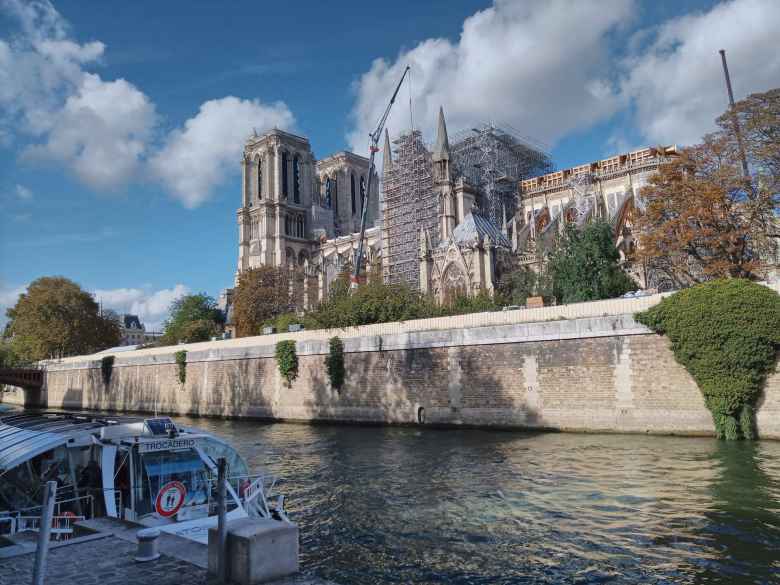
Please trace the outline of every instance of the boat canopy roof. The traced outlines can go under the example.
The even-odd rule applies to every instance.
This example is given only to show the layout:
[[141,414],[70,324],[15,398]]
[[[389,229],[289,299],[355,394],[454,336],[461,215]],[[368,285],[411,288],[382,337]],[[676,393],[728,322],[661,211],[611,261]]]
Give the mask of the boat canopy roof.
[[34,431],[0,423],[0,475],[29,459],[60,446],[68,441],[67,437],[59,434],[42,431]]
[[[159,436],[166,424],[174,424],[166,417],[159,419],[145,419],[140,417],[100,415],[89,413],[36,412],[0,416],[0,475],[36,456],[69,443],[91,442],[93,437],[99,441],[104,438],[116,439],[125,436],[135,436],[150,437]],[[178,427],[177,431],[193,435],[186,429]]]

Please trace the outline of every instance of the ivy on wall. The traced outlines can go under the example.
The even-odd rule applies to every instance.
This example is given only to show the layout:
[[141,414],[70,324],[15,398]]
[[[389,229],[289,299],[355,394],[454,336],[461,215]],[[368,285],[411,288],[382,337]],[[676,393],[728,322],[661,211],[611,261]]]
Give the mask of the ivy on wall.
[[178,367],[178,378],[181,384],[184,385],[186,381],[187,350],[182,350],[175,353],[175,360]]
[[755,437],[754,408],[766,377],[775,365],[777,352],[780,347],[780,295],[769,288],[743,279],[722,279],[701,284],[674,294],[650,309],[635,316],[639,322],[670,339],[676,360],[688,370],[704,395],[706,405],[713,415],[717,437],[732,440],[742,438],[751,439]]
[[276,343],[275,356],[280,373],[289,387],[293,381],[298,377],[298,358],[296,353],[295,342],[292,340],[286,340]]
[[105,386],[107,387],[109,386],[112,375],[115,356],[109,355],[105,356],[101,359],[101,372],[103,381]]
[[342,340],[337,336],[329,339],[329,354],[325,359],[325,363],[328,377],[332,387],[338,390],[342,388],[345,378],[344,351],[344,345]]

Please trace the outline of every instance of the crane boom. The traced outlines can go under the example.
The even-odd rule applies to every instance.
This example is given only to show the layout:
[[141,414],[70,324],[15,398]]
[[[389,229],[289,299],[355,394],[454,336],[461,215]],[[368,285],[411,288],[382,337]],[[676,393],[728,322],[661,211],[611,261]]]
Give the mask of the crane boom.
[[353,274],[351,280],[351,288],[357,288],[362,261],[367,209],[371,194],[371,187],[375,164],[374,166],[375,155],[378,150],[378,144],[387,119],[403,82],[411,67],[407,66],[404,71],[386,108],[379,120],[376,129],[369,135],[370,143],[369,171],[367,181],[365,197],[362,206],[359,240],[353,263]]

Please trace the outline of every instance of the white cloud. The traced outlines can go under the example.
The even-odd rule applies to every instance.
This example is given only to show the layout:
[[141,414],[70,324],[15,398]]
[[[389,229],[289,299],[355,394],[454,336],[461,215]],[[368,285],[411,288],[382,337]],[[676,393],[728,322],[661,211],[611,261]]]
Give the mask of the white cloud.
[[16,184],[15,191],[16,196],[18,199],[27,201],[33,199],[33,192],[28,188],[20,184]]
[[182,284],[178,284],[170,289],[152,290],[148,287],[138,288],[100,289],[94,291],[95,298],[101,302],[104,309],[111,309],[120,314],[127,313],[138,315],[148,331],[155,330],[159,331],[168,316],[168,310],[172,302],[190,292],[188,287]]
[[[21,133],[34,142],[22,152],[23,159],[30,161],[51,161],[61,164],[85,184],[96,190],[110,190],[124,185],[148,171],[187,207],[196,207],[206,200],[227,176],[239,172],[238,159],[245,139],[254,126],[259,132],[273,127],[290,128],[294,123],[293,115],[284,103],[278,102],[269,104],[230,96],[204,102],[196,115],[166,137],[160,136],[154,103],[136,86],[124,79],[107,81],[86,69],[102,59],[106,46],[98,41],[81,44],[69,38],[69,25],[48,0],[0,0],[0,6],[20,23],[20,33],[11,41],[0,40],[0,145],[11,146],[17,133]],[[158,140],[163,144],[158,150],[154,145]]]
[[25,292],[27,287],[26,285],[18,286],[12,286],[6,285],[0,282],[0,335],[8,320],[6,316],[6,311],[15,305],[18,300],[19,295]]
[[27,158],[57,161],[74,173],[82,182],[96,189],[111,189],[123,184],[138,170],[156,121],[154,106],[146,96],[132,84],[122,79],[106,82],[98,75],[86,71],[84,67],[94,63],[102,57],[105,47],[98,41],[80,44],[67,37],[68,24],[47,0],[3,0],[2,7],[20,22],[21,32],[12,40],[0,42],[0,125],[3,137],[15,131],[25,134],[34,142],[23,154]]
[[169,136],[163,149],[151,159],[150,164],[155,174],[186,207],[196,207],[206,200],[215,187],[221,183],[229,173],[234,173],[239,168],[238,163],[249,128],[255,128],[259,133],[274,127],[285,129],[294,126],[294,117],[286,105],[281,102],[266,105],[258,100],[245,100],[229,96],[203,103],[197,115],[187,120],[182,129],[175,129]]
[[718,50],[725,48],[736,99],[780,85],[780,52],[778,48],[778,31],[780,27],[780,3],[775,0],[734,0],[717,5],[708,12],[687,15],[667,21],[655,30],[639,32],[643,42],[636,42],[640,48],[622,64],[628,72],[621,85],[623,95],[632,100],[636,113],[637,130],[651,142],[688,144],[698,141],[704,133],[715,129],[714,119],[726,110],[728,104],[721,63]]
[[145,95],[124,79],[108,82],[102,81],[98,75],[85,74],[75,94],[68,97],[51,128],[45,143],[26,149],[26,157],[61,161],[73,171],[82,182],[96,189],[110,189],[124,184],[135,175],[140,167],[156,117],[154,106]]
[[[631,19],[634,7],[631,0],[609,0],[597,4],[560,0],[541,2],[517,2],[497,0],[494,5],[467,18],[457,44],[441,38],[425,40],[410,50],[401,52],[393,63],[378,58],[356,84],[357,101],[352,114],[354,126],[347,138],[355,152],[365,152],[368,134],[381,114],[405,66],[411,64],[414,122],[432,141],[439,105],[443,105],[450,131],[471,127],[476,123],[493,120],[513,125],[523,134],[551,143],[572,130],[588,127],[612,114],[619,105],[619,98],[610,85],[607,38],[610,33]],[[388,123],[392,135],[409,127],[408,88],[404,88]]]

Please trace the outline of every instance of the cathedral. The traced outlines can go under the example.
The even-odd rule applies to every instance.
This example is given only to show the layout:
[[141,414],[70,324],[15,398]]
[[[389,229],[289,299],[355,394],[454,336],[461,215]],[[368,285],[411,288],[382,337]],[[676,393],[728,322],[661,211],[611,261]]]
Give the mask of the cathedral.
[[[663,285],[652,281],[633,261],[635,246],[630,230],[631,214],[639,190],[663,161],[676,154],[674,147],[647,148],[554,172],[549,156],[540,147],[520,137],[516,131],[487,124],[449,136],[443,110],[439,111],[435,140],[430,148],[416,129],[405,133],[391,143],[387,130],[384,139],[382,177],[371,177],[371,197],[367,197],[369,160],[346,150],[317,161],[307,138],[276,129],[248,138],[242,160],[242,203],[238,211],[238,266],[235,283],[243,270],[265,265],[289,268],[301,277],[295,291],[298,307],[307,309],[326,297],[332,281],[351,266],[357,249],[362,208],[368,204],[363,263],[369,273],[380,274],[385,282],[403,282],[443,302],[462,294],[492,293],[502,273],[524,264],[537,269],[545,247],[566,222],[581,224],[594,217],[611,221],[625,267],[643,287]],[[223,301],[230,305],[231,290],[225,291]]]

